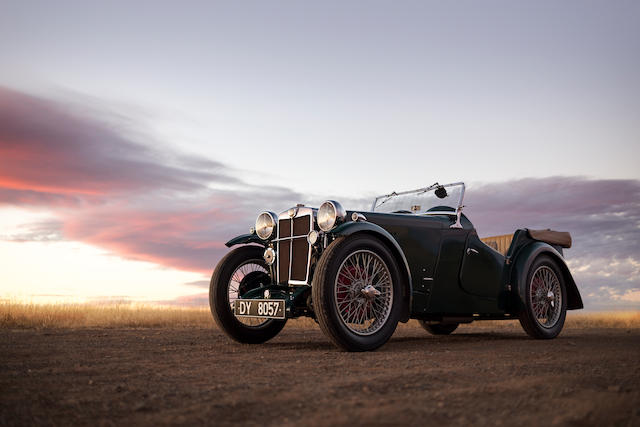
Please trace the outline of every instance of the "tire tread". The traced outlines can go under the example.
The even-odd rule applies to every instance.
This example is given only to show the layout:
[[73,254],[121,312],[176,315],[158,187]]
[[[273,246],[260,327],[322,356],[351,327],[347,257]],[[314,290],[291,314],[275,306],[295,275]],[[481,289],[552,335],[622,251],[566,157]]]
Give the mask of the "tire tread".
[[[377,337],[370,336],[368,341],[350,339],[350,334],[344,330],[342,325],[338,324],[332,319],[331,306],[326,302],[333,299],[333,288],[327,285],[327,276],[333,273],[334,268],[344,255],[342,252],[347,245],[357,240],[361,240],[363,244],[370,244],[379,245],[387,251],[386,255],[392,264],[395,260],[384,244],[371,236],[364,236],[355,235],[346,237],[340,237],[333,241],[324,251],[316,267],[312,287],[312,295],[314,311],[321,329],[334,345],[346,351],[371,351],[386,343],[395,330],[400,314],[400,299],[395,300],[388,322],[394,322],[389,336],[381,335]],[[397,268],[394,264],[388,266],[394,282],[396,295],[401,295],[400,288],[400,276]]]
[[263,326],[252,328],[245,326],[237,320],[231,311],[224,295],[228,292],[228,281],[235,270],[236,266],[248,259],[262,260],[262,248],[254,245],[247,245],[235,248],[221,259],[213,272],[210,284],[209,297],[210,309],[214,320],[219,329],[232,339],[238,342],[250,344],[257,344],[262,343],[276,336],[284,327],[287,319],[281,320],[273,319],[267,322]]
[[[547,255],[542,255],[534,260],[526,277],[525,290],[525,297],[524,306],[519,315],[519,321],[524,331],[531,337],[537,339],[552,339],[559,335],[564,325],[566,316],[567,296],[566,286],[562,272],[555,261]],[[551,266],[559,281],[562,293],[562,304],[560,317],[557,324],[552,329],[545,329],[537,323],[531,312],[529,305],[529,299],[531,276],[538,266],[545,263]]]

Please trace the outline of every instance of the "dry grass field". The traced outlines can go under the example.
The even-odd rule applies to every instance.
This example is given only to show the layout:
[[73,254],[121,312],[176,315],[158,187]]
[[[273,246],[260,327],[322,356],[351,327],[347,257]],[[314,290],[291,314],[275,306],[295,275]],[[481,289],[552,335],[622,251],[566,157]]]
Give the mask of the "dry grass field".
[[[208,307],[192,308],[138,304],[39,304],[5,301],[0,303],[0,328],[114,328],[131,327],[135,328],[206,327],[215,327]],[[569,311],[567,317],[565,328],[617,328],[636,329],[640,328],[640,311],[630,312],[595,312]],[[493,321],[477,322],[468,326],[480,325],[485,326],[520,327],[518,321]],[[316,327],[315,322],[307,317],[288,322],[288,326],[301,327]],[[399,328],[414,327],[418,326],[414,320],[406,324],[400,324]]]
[[138,304],[37,304],[6,301],[0,303],[0,327],[7,328],[91,328],[102,327],[106,328],[125,327],[155,327],[159,328],[176,327],[202,327],[214,325],[209,308],[187,308]]

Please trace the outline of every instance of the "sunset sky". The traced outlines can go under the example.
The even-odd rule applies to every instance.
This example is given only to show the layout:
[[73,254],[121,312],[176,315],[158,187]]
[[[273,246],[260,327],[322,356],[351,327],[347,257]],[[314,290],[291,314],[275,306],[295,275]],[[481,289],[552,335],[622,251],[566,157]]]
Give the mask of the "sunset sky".
[[0,297],[36,301],[142,301],[182,304],[206,304],[207,281],[216,262],[228,251],[223,242],[248,230],[261,210],[281,211],[296,203],[316,205],[328,198],[339,200],[348,208],[367,209],[375,195],[442,182],[467,182],[466,211],[481,236],[509,233],[520,227],[570,230],[575,245],[565,253],[588,310],[640,310],[640,3],[635,1],[319,2],[5,1],[0,8]]

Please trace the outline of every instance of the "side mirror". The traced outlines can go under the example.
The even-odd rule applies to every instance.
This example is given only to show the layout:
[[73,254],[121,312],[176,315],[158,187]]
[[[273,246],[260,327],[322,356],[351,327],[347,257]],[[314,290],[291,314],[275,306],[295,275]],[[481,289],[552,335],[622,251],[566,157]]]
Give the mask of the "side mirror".
[[442,186],[440,186],[435,190],[435,194],[438,198],[442,199],[448,196],[446,189]]

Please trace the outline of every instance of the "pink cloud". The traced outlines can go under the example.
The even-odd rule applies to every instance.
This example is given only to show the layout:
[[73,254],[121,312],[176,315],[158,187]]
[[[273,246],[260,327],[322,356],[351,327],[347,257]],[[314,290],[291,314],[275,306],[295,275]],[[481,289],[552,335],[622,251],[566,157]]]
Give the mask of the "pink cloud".
[[115,208],[105,207],[83,210],[80,216],[77,211],[72,215],[64,216],[62,231],[67,238],[106,248],[123,257],[149,261],[179,269],[209,273],[217,260],[226,249],[224,243],[228,237],[213,224],[218,224],[222,230],[228,229],[229,224],[234,224],[237,218],[223,210],[191,205],[182,210],[173,206],[171,210],[138,209],[133,207],[121,206]]
[[6,89],[0,88],[0,188],[54,195],[95,196],[112,196],[116,194],[154,190],[186,191],[204,189],[207,182],[230,183],[238,182],[221,164],[213,161],[159,151],[123,136],[120,129],[116,129],[102,121],[73,114],[65,107],[53,101]]
[[[121,126],[108,125],[106,120],[78,115],[58,102],[0,88],[0,205],[16,205],[37,210],[44,208],[54,212],[58,219],[56,235],[106,248],[123,257],[148,261],[175,268],[208,273],[226,250],[224,242],[235,235],[246,231],[265,202],[280,200],[285,207],[300,197],[285,188],[256,188],[239,180],[223,164],[207,159],[186,156],[176,151],[155,149],[132,139],[124,136]],[[209,185],[234,185],[243,196],[239,197],[236,191],[210,190]],[[37,230],[21,234],[38,240]]]
[[[75,114],[58,102],[0,88],[0,205],[51,211],[57,217],[49,222],[37,224],[14,235],[14,241],[71,239],[106,248],[123,257],[153,262],[169,267],[208,274],[227,249],[223,242],[236,235],[245,232],[264,207],[285,208],[299,202],[307,202],[306,198],[285,188],[257,186],[242,182],[223,164],[211,160],[185,156],[176,151],[156,149],[125,136],[121,127],[108,126],[107,121]],[[620,295],[636,292],[640,285],[637,275],[632,277],[615,261],[627,258],[632,265],[640,261],[640,180],[597,180],[580,177],[548,177],[523,179],[482,185],[469,183],[465,211],[482,235],[509,233],[520,227],[547,228],[571,231],[575,246],[566,252],[573,265],[593,267],[575,272],[585,295],[596,295],[585,300],[587,306],[608,296],[598,292],[602,286],[614,287]],[[370,200],[344,200],[347,208],[368,209]],[[590,273],[598,265],[608,266],[606,284],[599,275]],[[211,190],[226,186],[236,190]]]

